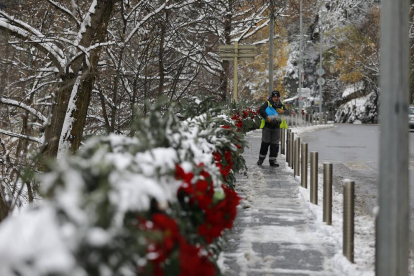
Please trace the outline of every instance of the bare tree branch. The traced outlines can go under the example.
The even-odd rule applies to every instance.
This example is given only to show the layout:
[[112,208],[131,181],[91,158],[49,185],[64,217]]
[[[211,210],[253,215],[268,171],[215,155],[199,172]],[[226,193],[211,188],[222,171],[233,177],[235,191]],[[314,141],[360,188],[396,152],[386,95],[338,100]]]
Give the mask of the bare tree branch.
[[71,18],[74,20],[78,27],[80,27],[80,23],[76,17],[71,11],[60,4],[52,0],[49,0],[47,1],[59,10],[66,14]]
[[27,140],[41,144],[41,139],[25,135],[18,134],[0,129],[0,134],[3,134],[9,136],[23,139],[27,139]]
[[1,103],[14,106],[19,107],[29,112],[35,116],[40,120],[44,122],[46,122],[47,119],[46,118],[42,113],[31,107],[23,103],[18,101],[5,98],[4,97],[0,97],[0,103]]

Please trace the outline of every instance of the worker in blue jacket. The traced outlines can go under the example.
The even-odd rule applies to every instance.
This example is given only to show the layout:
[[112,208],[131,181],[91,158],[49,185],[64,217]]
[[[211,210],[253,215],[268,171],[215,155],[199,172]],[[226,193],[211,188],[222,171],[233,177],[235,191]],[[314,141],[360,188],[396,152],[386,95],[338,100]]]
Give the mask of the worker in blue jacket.
[[[278,154],[279,148],[280,133],[281,115],[288,115],[291,113],[283,104],[280,99],[280,91],[273,91],[271,95],[268,100],[260,107],[259,111],[262,118],[262,123],[260,127],[262,130],[262,139],[258,163],[257,161],[257,165],[262,165],[267,155],[268,149],[270,147],[269,159],[269,163],[271,167],[278,167],[279,165],[276,159]],[[272,113],[272,109],[276,111],[277,115],[268,115]]]

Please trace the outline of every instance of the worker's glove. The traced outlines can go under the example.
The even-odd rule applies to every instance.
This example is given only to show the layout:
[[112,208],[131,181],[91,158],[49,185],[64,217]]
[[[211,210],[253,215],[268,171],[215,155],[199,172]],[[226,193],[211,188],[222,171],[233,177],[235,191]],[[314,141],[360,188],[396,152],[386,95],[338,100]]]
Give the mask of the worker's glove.
[[271,124],[272,126],[279,127],[281,123],[281,119],[278,115],[278,117],[273,118]]
[[269,117],[270,116],[266,117],[266,122],[269,123],[271,122],[271,118]]
[[285,111],[283,109],[279,108],[276,109],[276,110],[278,114],[283,114]]

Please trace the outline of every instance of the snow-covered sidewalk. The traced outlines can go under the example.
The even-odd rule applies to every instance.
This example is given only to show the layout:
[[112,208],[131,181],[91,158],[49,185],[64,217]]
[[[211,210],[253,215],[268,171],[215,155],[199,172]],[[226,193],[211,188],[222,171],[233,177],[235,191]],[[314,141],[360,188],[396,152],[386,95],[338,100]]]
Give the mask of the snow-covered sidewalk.
[[[223,275],[374,275],[375,263],[375,239],[374,222],[372,218],[356,209],[355,222],[355,264],[350,263],[342,254],[342,194],[337,191],[333,190],[333,212],[332,227],[322,222],[322,163],[319,167],[319,205],[314,205],[309,202],[309,190],[300,187],[300,177],[294,177],[292,169],[287,166],[284,155],[278,157],[279,168],[273,168],[269,167],[267,158],[262,168],[256,165],[261,139],[261,131],[257,130],[248,134],[249,147],[244,154],[248,170],[245,174],[238,175],[236,188],[239,194],[244,198],[239,207],[234,229],[226,236],[229,240],[221,257]],[[304,132],[332,126],[333,125],[298,128],[292,131],[299,135]]]

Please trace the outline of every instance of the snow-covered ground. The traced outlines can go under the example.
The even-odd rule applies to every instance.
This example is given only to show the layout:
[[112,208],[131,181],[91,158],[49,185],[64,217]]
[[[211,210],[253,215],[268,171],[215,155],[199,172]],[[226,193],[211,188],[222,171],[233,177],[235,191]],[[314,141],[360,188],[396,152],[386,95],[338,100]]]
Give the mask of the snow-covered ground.
[[[314,219],[318,236],[322,236],[322,240],[327,240],[335,244],[335,253],[332,259],[324,263],[325,270],[332,273],[334,271],[335,275],[358,275],[362,276],[375,275],[375,225],[374,218],[362,210],[356,209],[355,214],[354,263],[349,262],[342,252],[343,234],[343,193],[333,187],[332,196],[332,225],[328,225],[322,221],[323,213],[322,205],[323,199],[323,164],[319,164],[318,169],[318,199],[319,205],[310,204],[310,190],[300,187],[301,176],[292,177],[292,182],[297,182],[298,188],[298,198],[303,202],[307,209],[307,211]],[[312,126],[291,129],[298,138],[306,132],[316,131],[320,129],[333,127],[333,124]],[[242,206],[250,208],[250,203],[255,201],[256,193],[254,189],[242,188],[245,193],[245,198],[241,203]],[[260,170],[254,166],[250,166],[248,174],[250,178],[242,187],[249,187],[249,180],[253,186],[258,180],[257,175],[260,175]],[[410,275],[414,275],[413,254],[411,254],[410,263]],[[287,239],[296,233],[289,233],[288,226],[283,236]],[[286,165],[283,169],[285,173],[293,174],[293,170]],[[259,135],[260,129],[247,134],[250,135]],[[310,173],[308,173],[308,188],[310,181]],[[279,162],[284,162],[285,159],[283,155]],[[252,236],[246,240],[253,240],[256,238]],[[225,265],[222,269],[226,271]],[[256,198],[260,201],[263,199]],[[222,259],[219,263],[223,263]],[[256,233],[253,230],[252,234]]]

